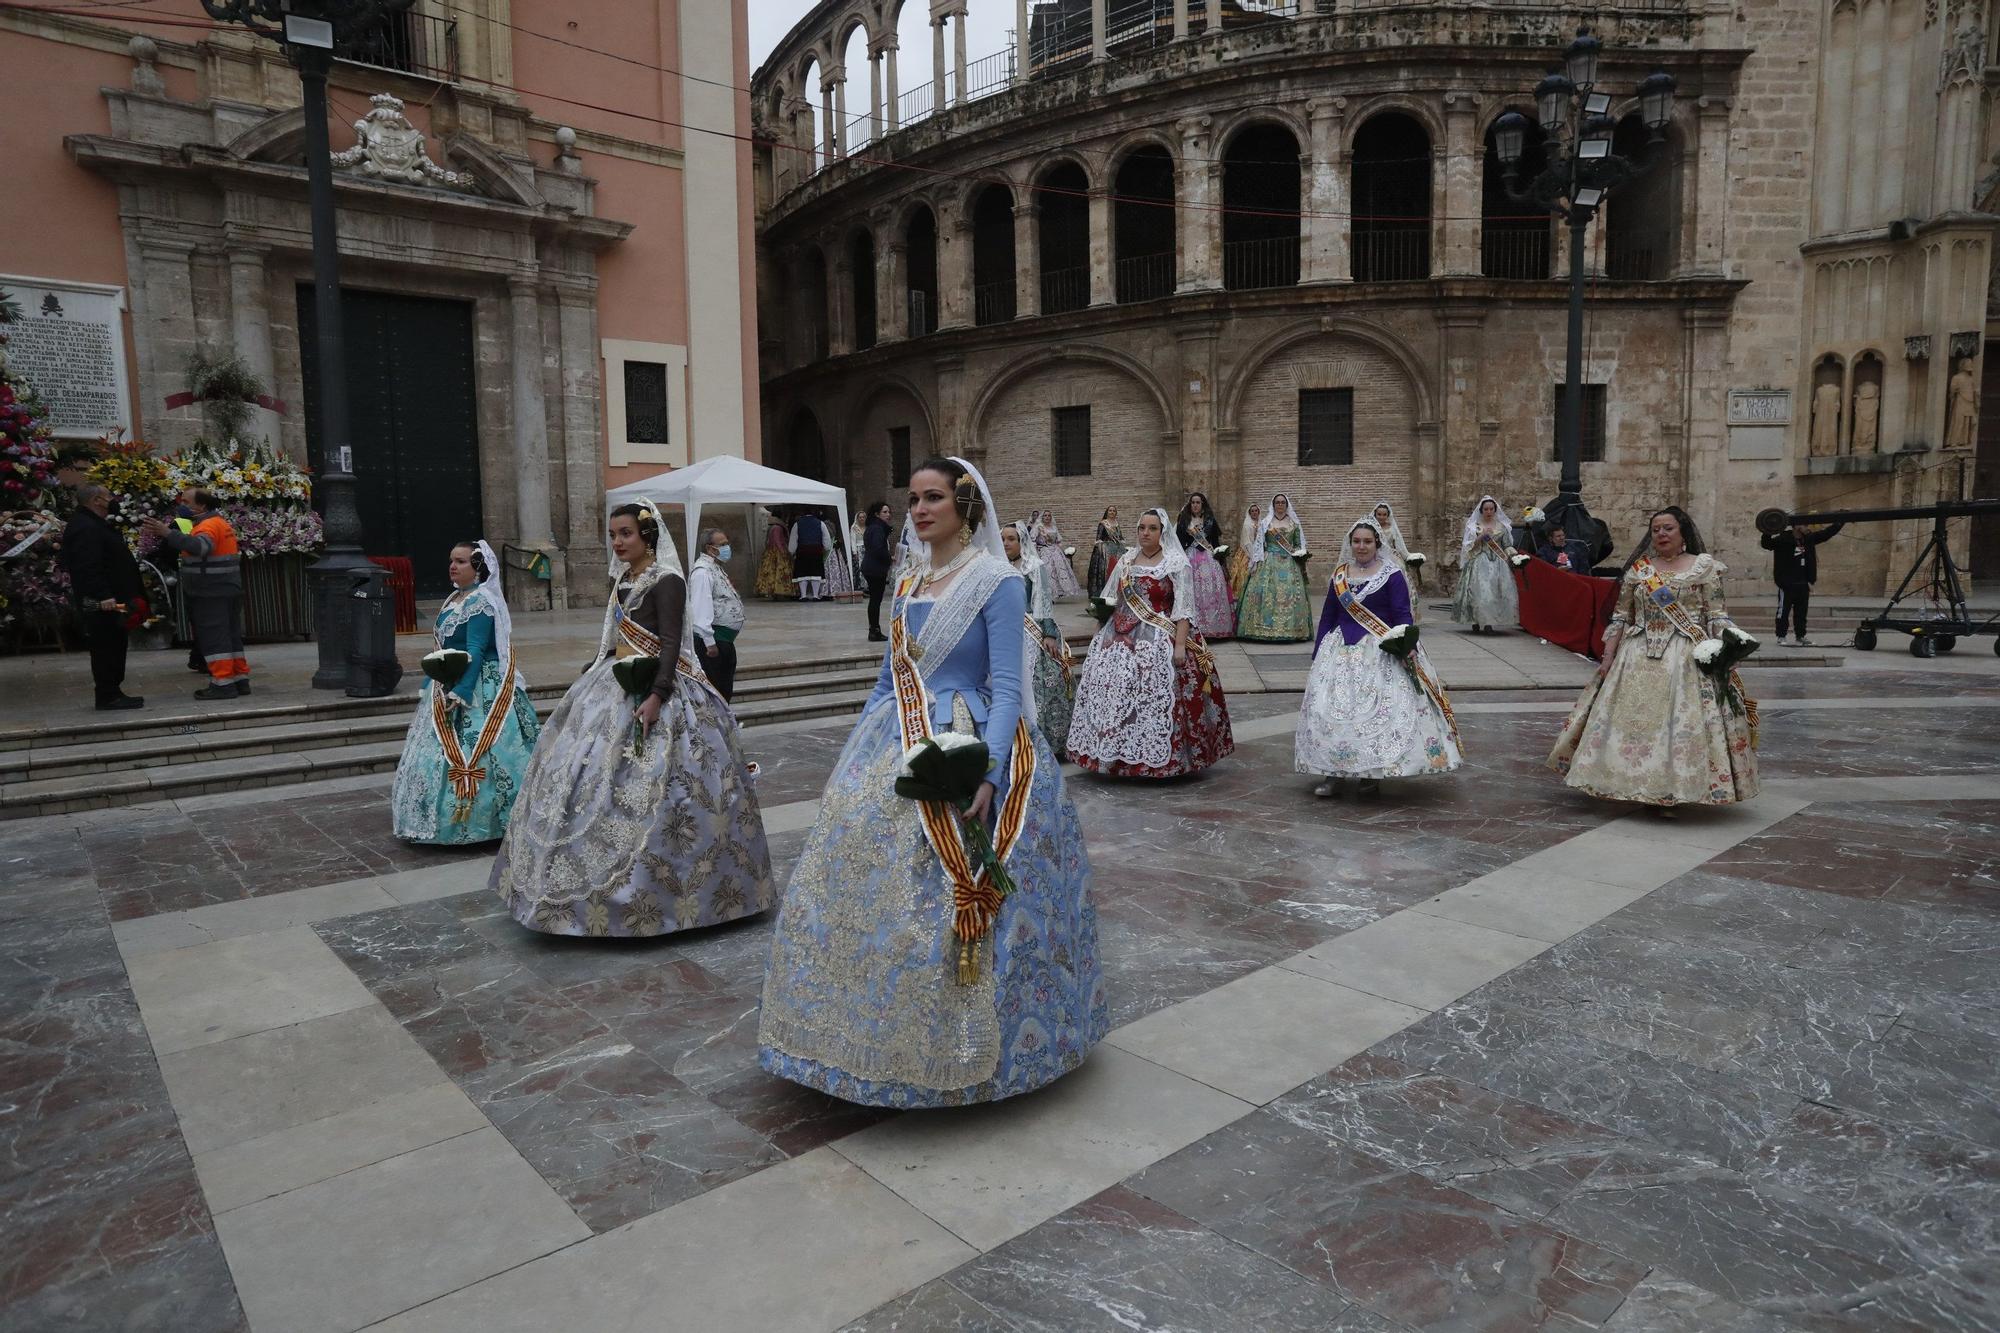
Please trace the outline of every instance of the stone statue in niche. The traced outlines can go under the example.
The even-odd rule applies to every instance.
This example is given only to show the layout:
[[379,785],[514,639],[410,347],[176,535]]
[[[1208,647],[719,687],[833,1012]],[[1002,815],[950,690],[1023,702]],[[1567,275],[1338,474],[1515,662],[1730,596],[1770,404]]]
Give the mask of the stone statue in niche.
[[1841,406],[1841,388],[1838,383],[1824,382],[1815,387],[1812,404],[1809,452],[1811,456],[1831,456],[1839,453],[1839,422]]
[[353,168],[361,174],[399,183],[420,185],[434,183],[463,188],[473,184],[472,176],[444,169],[429,159],[424,136],[407,118],[402,100],[388,93],[371,96],[372,110],[353,125],[358,139],[354,146],[330,157],[335,166]]
[[1970,360],[1964,360],[1959,363],[1948,384],[1945,441],[1945,448],[1970,450],[1974,447],[1977,412],[1977,390]]
[[1855,454],[1871,454],[1877,452],[1879,445],[1880,387],[1872,382],[1864,381],[1856,388],[1851,420],[1852,424],[1851,452]]

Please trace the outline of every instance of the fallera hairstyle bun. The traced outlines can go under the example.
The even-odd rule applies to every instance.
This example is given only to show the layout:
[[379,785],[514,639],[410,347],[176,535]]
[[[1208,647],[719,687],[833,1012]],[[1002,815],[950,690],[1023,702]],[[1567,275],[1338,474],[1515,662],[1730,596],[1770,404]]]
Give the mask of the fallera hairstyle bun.
[[611,510],[608,518],[629,517],[633,519],[641,537],[650,550],[657,550],[659,533],[657,524],[650,513],[637,504],[625,504]]

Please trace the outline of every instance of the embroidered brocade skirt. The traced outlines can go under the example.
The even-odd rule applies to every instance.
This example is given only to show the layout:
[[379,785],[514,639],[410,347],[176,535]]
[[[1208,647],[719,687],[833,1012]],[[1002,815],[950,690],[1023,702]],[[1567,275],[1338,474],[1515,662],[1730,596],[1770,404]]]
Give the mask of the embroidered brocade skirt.
[[826,594],[832,598],[842,598],[852,596],[856,590],[852,563],[844,553],[835,551],[828,554],[825,560]]
[[1037,540],[1036,549],[1048,576],[1051,601],[1059,601],[1081,597],[1083,593],[1070,560],[1059,542],[1044,542]]
[[1583,689],[1547,761],[1572,787],[1598,797],[1656,805],[1725,804],[1751,799],[1759,789],[1758,770],[1746,714],[1723,702],[1714,680],[1694,663],[1692,644],[1682,635],[1673,635],[1658,658],[1647,657],[1644,632],[1628,630],[1606,674]]
[[1237,609],[1236,634],[1240,639],[1268,642],[1308,642],[1314,633],[1307,587],[1297,559],[1268,552],[1250,573]]
[[1248,544],[1239,544],[1230,551],[1227,558],[1227,571],[1228,587],[1231,598],[1238,603],[1242,600],[1251,571]]
[[574,684],[551,717],[524,778],[522,792],[489,882],[519,924],[545,933],[578,936],[649,936],[725,922],[769,908],[774,898],[773,876],[758,802],[742,756],[736,724],[727,706],[709,690],[681,677],[636,759],[632,753],[634,703],[617,682],[609,660],[599,663]]
[[1235,613],[1226,576],[1221,564],[1205,549],[1197,547],[1189,552],[1191,598],[1193,605],[1193,627],[1207,640],[1227,639],[1233,636],[1235,627]]
[[[392,825],[397,838],[435,846],[485,843],[502,837],[542,727],[526,688],[516,687],[508,718],[481,763],[487,771],[464,822],[456,821],[457,796],[447,776],[448,765],[434,725],[431,701],[436,682],[425,682],[398,763],[392,795]],[[503,683],[503,665],[490,661],[482,669],[467,709],[451,712],[462,754],[470,755]]]
[[1093,599],[1099,596],[1109,575],[1119,556],[1123,554],[1126,548],[1123,543],[1104,540],[1100,540],[1093,545],[1087,569],[1087,593]]
[[1017,889],[1004,900],[981,954],[978,982],[958,984],[951,886],[926,838],[915,805],[892,790],[902,751],[894,704],[865,713],[836,763],[815,823],[782,898],[761,1009],[758,1062],[768,1072],[851,1102],[894,1107],[934,1107],[998,1100],[1038,1088],[1076,1067],[1108,1028],[1087,854],[1077,813],[1046,741],[1036,734],[1038,762],[1022,832],[1007,866]]
[[797,589],[793,583],[793,569],[790,553],[781,547],[767,547],[756,576],[753,591],[756,596],[775,599],[790,599],[796,597]]
[[1519,594],[1514,574],[1506,559],[1482,548],[1461,572],[1453,606],[1454,623],[1500,627],[1513,627],[1519,624]]
[[1374,779],[1450,773],[1463,763],[1460,749],[1437,705],[1424,693],[1405,664],[1375,645],[1371,637],[1347,646],[1336,631],[1323,639],[1311,669],[1295,734],[1295,768],[1304,773]]
[[1200,772],[1234,751],[1226,699],[1218,672],[1203,670],[1192,651],[1178,668],[1172,661],[1172,639],[1141,621],[1137,630],[1121,630],[1118,626],[1135,618],[1122,611],[1099,632],[1084,663],[1071,718],[1068,749],[1072,760],[1088,770],[1115,777],[1168,778]]

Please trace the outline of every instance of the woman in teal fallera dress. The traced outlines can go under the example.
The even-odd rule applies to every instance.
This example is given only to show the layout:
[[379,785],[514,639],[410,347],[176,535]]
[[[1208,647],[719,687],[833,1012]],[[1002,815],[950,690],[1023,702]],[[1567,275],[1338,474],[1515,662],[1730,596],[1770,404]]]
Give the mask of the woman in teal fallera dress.
[[437,613],[433,630],[438,649],[463,651],[470,659],[465,671],[448,690],[432,679],[425,682],[397,769],[392,798],[393,828],[399,839],[435,845],[478,844],[503,837],[521,779],[541,729],[524,677],[515,669],[511,651],[511,618],[499,588],[498,561],[484,541],[456,545],[450,553],[450,577],[455,589]]
[[1309,595],[1299,559],[1308,553],[1305,531],[1286,494],[1274,495],[1270,508],[1262,518],[1250,554],[1252,566],[1237,608],[1237,637],[1244,640],[1266,642],[1303,642],[1312,638],[1314,629]]

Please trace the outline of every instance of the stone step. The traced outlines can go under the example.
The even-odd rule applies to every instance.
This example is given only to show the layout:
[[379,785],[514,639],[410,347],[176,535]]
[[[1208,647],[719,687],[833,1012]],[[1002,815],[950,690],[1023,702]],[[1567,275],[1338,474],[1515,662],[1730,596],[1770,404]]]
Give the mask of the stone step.
[[[393,771],[402,751],[407,716],[379,731],[358,731],[348,723],[338,735],[294,736],[290,744],[277,744],[286,728],[244,728],[180,740],[179,762],[159,761],[150,766],[134,767],[121,752],[109,763],[115,745],[78,746],[63,757],[67,766],[21,778],[9,775],[0,789],[0,821],[157,801],[214,792],[237,791]],[[738,721],[746,730],[858,713],[869,696],[870,688],[845,688],[738,705]],[[538,700],[538,711],[545,715],[554,705]],[[187,758],[191,743],[198,757]]]

